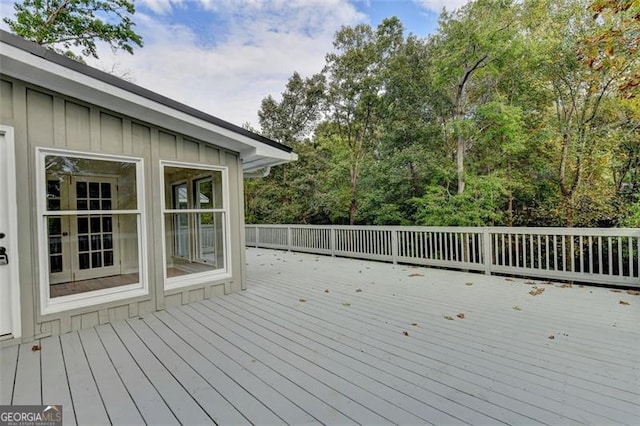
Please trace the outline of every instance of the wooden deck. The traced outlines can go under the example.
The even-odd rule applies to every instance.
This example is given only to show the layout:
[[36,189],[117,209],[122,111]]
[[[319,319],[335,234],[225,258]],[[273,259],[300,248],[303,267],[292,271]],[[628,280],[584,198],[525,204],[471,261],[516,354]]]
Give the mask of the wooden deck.
[[[0,404],[62,404],[66,424],[305,424],[550,424],[638,424],[640,417],[640,296],[600,288],[531,283],[526,280],[265,250],[248,249],[249,289],[240,293],[170,309],[143,318],[124,321],[0,350]],[[42,350],[31,351],[36,343]]]

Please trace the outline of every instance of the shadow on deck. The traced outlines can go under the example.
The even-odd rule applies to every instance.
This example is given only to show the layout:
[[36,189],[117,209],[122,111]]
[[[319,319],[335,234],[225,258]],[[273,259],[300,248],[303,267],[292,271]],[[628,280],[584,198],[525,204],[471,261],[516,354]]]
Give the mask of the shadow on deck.
[[[319,423],[402,424],[636,424],[640,416],[640,297],[603,288],[581,287],[464,273],[268,250],[248,249],[249,290],[172,309],[146,316],[0,350],[0,404],[63,404],[65,424],[247,424]],[[31,351],[35,343],[42,349]]]

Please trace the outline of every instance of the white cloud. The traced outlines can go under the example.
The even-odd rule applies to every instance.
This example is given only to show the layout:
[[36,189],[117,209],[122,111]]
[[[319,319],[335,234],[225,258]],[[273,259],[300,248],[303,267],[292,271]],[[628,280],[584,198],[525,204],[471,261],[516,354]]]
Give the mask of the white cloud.
[[470,2],[472,0],[413,0],[420,6],[425,9],[439,14],[444,7],[448,11],[452,11],[461,7]]
[[[187,26],[166,24],[148,15],[136,13],[137,30],[144,38],[144,47],[136,50],[133,56],[120,52],[115,54],[106,47],[100,51],[101,60],[96,64],[103,69],[116,69],[116,73],[126,71],[137,84],[239,125],[248,121],[258,128],[257,112],[261,100],[269,94],[277,96],[282,92],[289,77],[295,70],[308,77],[323,68],[325,54],[331,50],[334,33],[343,25],[354,25],[367,20],[366,16],[360,13],[346,0],[199,0],[209,11],[188,3],[182,4],[193,13],[216,13],[217,23],[222,16],[228,26],[224,34],[220,34],[221,29],[210,29],[218,32],[212,45],[200,42],[207,35],[196,34]],[[176,6],[177,2],[165,0],[162,7]]]
[[155,13],[161,15],[165,15],[170,13],[173,9],[173,7],[182,4],[182,0],[137,0],[136,3],[138,5],[142,5],[146,7]]

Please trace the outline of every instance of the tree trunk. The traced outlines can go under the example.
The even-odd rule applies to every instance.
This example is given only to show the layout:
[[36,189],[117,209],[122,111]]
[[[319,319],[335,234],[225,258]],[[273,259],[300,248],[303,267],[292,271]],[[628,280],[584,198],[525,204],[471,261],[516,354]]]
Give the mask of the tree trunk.
[[462,135],[458,135],[457,140],[457,190],[458,194],[463,194],[465,186],[464,175],[464,161],[465,147],[465,143],[464,139]]
[[349,224],[354,226],[357,212],[357,193],[358,171],[358,167],[357,163],[353,163],[350,168],[350,200],[349,217]]

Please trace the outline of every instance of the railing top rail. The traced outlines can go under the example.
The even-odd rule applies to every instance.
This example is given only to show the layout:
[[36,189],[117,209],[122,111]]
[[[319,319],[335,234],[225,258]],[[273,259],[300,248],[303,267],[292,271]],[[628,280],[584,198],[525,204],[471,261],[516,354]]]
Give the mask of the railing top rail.
[[518,234],[551,235],[600,236],[615,236],[640,237],[640,228],[575,228],[553,227],[467,227],[445,226],[386,226],[364,225],[313,225],[291,224],[248,224],[245,226],[261,228],[281,228],[304,229],[332,229],[355,230],[403,231],[432,232],[448,232],[481,233],[485,231],[494,234]]

